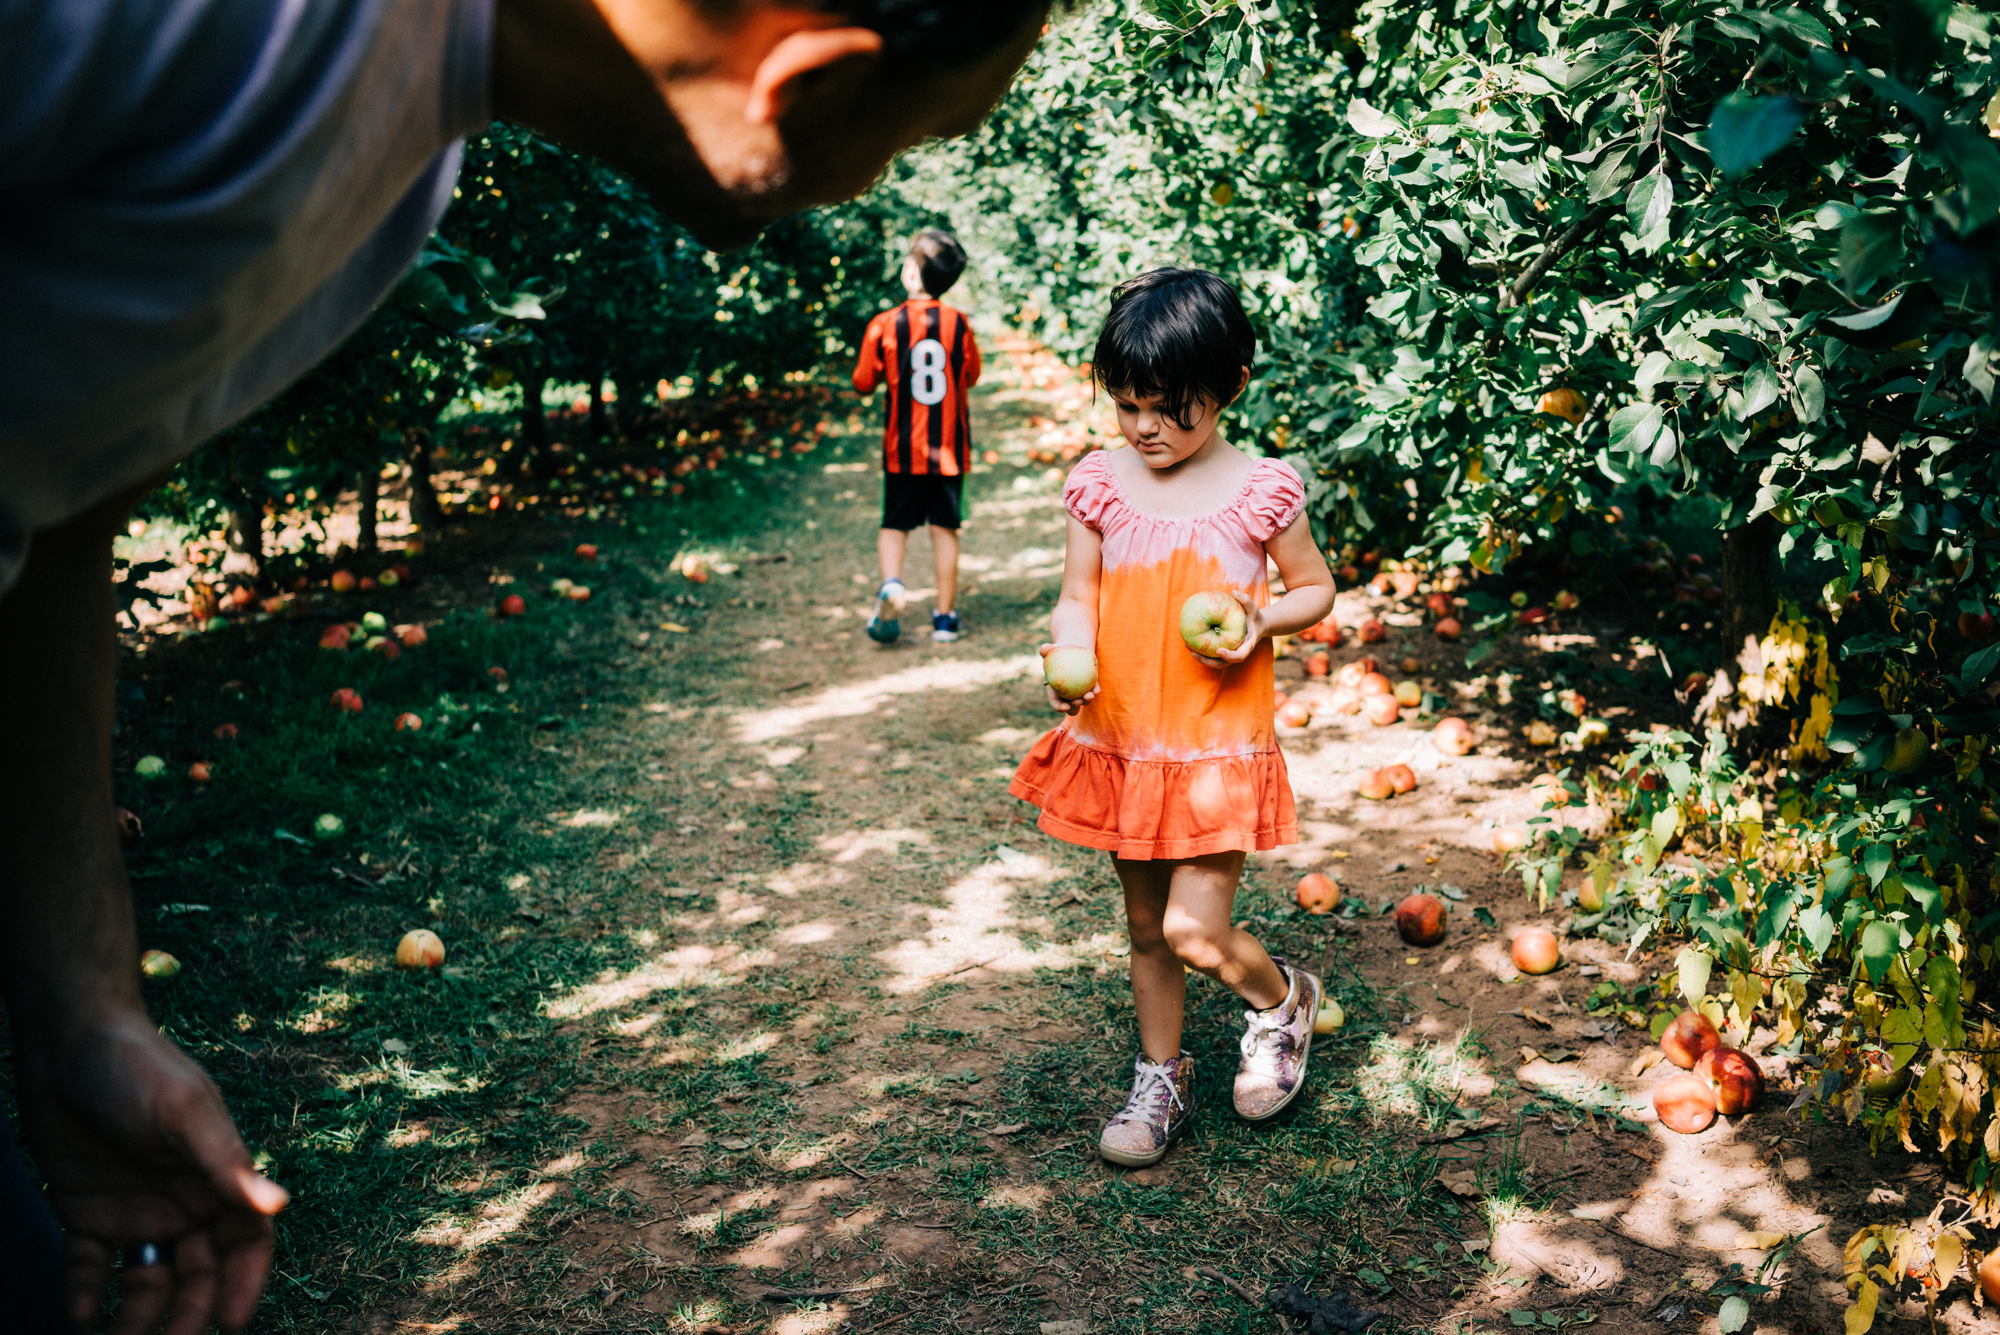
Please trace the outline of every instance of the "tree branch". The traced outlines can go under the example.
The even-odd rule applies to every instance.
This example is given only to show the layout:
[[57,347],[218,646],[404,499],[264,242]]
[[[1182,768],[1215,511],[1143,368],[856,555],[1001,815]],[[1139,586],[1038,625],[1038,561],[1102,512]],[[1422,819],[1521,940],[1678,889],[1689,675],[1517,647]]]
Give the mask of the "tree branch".
[[1502,295],[1501,309],[1513,309],[1525,300],[1536,284],[1556,262],[1575,249],[1618,211],[1616,205],[1606,204],[1591,210],[1576,221],[1531,264]]

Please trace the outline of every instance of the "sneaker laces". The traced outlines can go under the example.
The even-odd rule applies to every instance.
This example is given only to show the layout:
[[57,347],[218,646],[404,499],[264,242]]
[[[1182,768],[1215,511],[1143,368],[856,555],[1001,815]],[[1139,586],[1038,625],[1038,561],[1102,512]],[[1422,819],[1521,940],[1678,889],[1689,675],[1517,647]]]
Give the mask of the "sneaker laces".
[[1246,1010],[1245,1017],[1248,1027],[1240,1042],[1240,1050],[1247,1072],[1254,1075],[1275,1078],[1278,1074],[1278,1059],[1280,1051],[1280,1037],[1286,1025],[1286,1008],[1283,1002],[1267,1011]]
[[1170,1116],[1173,1109],[1182,1106],[1173,1063],[1152,1063],[1141,1057],[1135,1061],[1135,1081],[1124,1109],[1112,1121],[1148,1122],[1164,1112]]

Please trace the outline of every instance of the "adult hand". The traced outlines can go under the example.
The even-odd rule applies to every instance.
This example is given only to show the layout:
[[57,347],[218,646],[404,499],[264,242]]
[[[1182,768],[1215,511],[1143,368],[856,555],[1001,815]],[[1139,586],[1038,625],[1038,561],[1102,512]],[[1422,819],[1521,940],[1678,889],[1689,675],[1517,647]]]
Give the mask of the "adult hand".
[[65,1029],[56,1042],[17,1029],[18,1087],[25,1141],[50,1184],[53,1207],[68,1233],[70,1316],[81,1324],[92,1320],[121,1249],[148,1243],[160,1245],[162,1264],[125,1267],[115,1335],[142,1335],[168,1317],[167,1335],[195,1335],[212,1324],[233,1332],[248,1323],[263,1287],[273,1251],[273,1216],[288,1203],[285,1190],[257,1172],[213,1082],[140,1011],[125,1009]]
[[1241,593],[1231,589],[1231,594],[1244,609],[1246,629],[1243,638],[1235,648],[1223,650],[1219,655],[1194,654],[1204,664],[1219,669],[1225,669],[1245,661],[1249,657],[1265,634],[1268,625],[1265,609],[1258,607]]
[[[1083,706],[1098,697],[1101,686],[1095,685],[1084,695],[1074,700],[1065,699],[1056,692],[1053,687],[1045,684],[1045,692],[1050,707],[1058,712],[1073,716],[1080,712]],[[1044,643],[1039,646],[1039,652],[1045,662],[1051,652],[1062,646],[1052,643]]]

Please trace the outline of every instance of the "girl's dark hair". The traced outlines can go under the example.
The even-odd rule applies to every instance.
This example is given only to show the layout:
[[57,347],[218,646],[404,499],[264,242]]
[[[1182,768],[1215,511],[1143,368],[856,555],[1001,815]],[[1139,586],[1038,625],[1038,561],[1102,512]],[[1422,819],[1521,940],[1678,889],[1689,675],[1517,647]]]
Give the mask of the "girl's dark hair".
[[1256,337],[1235,288],[1207,270],[1160,267],[1118,285],[1093,355],[1094,378],[1108,392],[1161,397],[1164,416],[1185,431],[1200,419],[1189,416],[1203,398],[1224,407],[1237,397],[1244,370],[1254,364]]

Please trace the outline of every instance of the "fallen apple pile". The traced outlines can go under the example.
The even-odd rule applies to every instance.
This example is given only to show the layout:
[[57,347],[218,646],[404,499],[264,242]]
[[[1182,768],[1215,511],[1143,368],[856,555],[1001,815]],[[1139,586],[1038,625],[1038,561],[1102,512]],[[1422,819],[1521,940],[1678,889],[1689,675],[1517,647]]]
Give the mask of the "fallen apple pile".
[[1688,1011],[1675,1017],[1661,1034],[1658,1046],[1669,1061],[1685,1070],[1693,1069],[1702,1056],[1721,1045],[1720,1036],[1714,1024],[1698,1012]]
[[1684,1134],[1695,1134],[1705,1129],[1714,1121],[1717,1110],[1714,1090],[1709,1083],[1690,1073],[1682,1072],[1667,1079],[1654,1091],[1653,1104],[1660,1122],[1671,1130]]

